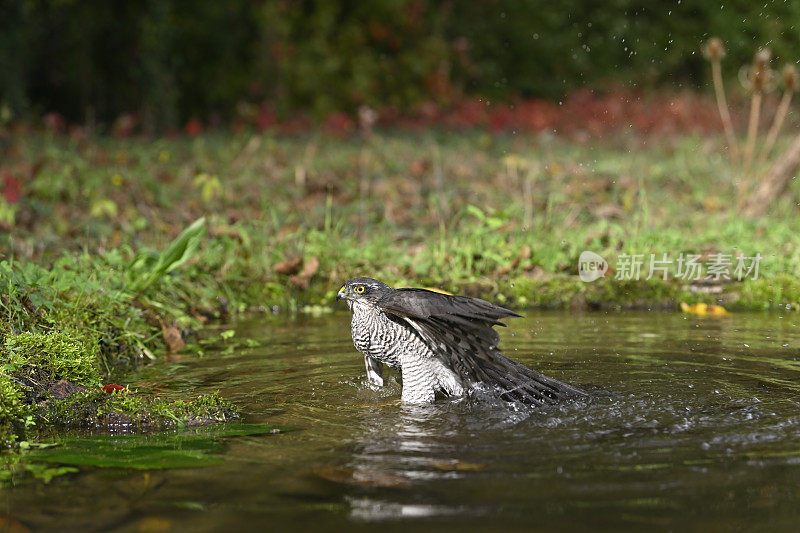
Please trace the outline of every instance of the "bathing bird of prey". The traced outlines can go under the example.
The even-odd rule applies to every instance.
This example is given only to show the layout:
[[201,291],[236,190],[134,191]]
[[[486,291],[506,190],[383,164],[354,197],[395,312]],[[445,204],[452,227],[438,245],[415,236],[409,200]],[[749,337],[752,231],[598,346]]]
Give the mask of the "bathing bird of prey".
[[348,280],[337,293],[337,300],[345,299],[353,313],[351,327],[354,345],[364,356],[369,382],[378,386],[383,386],[382,370],[384,363],[400,372],[402,383],[401,401],[409,403],[431,403],[437,393],[459,397],[475,385],[482,384],[482,388],[505,400],[537,405],[554,402],[569,397],[582,397],[586,394],[577,388],[543,375],[501,354],[498,350],[499,337],[493,326],[504,326],[500,319],[520,316],[513,312],[480,299],[450,295],[419,288],[394,288],[372,278],[360,277]]

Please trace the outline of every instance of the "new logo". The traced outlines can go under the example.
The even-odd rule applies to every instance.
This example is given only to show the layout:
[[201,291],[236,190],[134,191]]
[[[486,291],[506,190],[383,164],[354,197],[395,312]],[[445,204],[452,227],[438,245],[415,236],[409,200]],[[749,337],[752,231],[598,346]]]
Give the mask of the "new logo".
[[591,282],[603,277],[608,270],[608,262],[600,255],[590,251],[585,251],[580,254],[579,260],[578,271],[580,279],[584,282]]

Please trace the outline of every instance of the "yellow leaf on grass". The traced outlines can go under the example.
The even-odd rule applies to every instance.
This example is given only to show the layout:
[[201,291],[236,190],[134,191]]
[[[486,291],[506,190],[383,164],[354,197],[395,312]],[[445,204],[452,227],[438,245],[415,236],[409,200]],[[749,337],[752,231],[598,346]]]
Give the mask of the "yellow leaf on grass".
[[219,195],[222,191],[222,186],[218,176],[201,173],[194,178],[194,187],[200,189],[202,199],[206,203],[208,203]]
[[105,198],[95,198],[90,205],[90,216],[94,218],[100,218],[104,217],[108,218],[112,218],[116,216],[118,212],[117,205],[113,200]]

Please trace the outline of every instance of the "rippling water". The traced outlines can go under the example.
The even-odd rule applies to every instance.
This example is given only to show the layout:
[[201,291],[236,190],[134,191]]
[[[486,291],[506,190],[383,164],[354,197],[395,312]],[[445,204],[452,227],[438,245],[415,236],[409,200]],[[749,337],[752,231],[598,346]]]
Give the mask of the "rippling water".
[[138,376],[142,383],[161,382],[178,391],[216,391],[246,407],[246,420],[286,425],[297,429],[285,434],[228,439],[222,466],[149,472],[86,468],[69,479],[56,479],[50,486],[22,487],[0,493],[4,514],[34,529],[82,530],[115,528],[136,531],[253,529],[259,527],[338,529],[406,528],[411,525],[481,529],[700,529],[795,529],[800,520],[800,364],[797,360],[800,332],[798,315],[734,315],[719,317],[691,317],[674,314],[592,314],[540,313],[512,321],[502,333],[504,353],[553,377],[580,385],[591,392],[592,401],[567,403],[538,410],[517,409],[481,401],[444,400],[423,408],[398,405],[400,387],[392,378],[381,391],[367,387],[362,357],[352,347],[346,313],[321,318],[265,319],[236,324],[237,337],[256,338],[262,346],[229,354],[217,353],[148,368]]

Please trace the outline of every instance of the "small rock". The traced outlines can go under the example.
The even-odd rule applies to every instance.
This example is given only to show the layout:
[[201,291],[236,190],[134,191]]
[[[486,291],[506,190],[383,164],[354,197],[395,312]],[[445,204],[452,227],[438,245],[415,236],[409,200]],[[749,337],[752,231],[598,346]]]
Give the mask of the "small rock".
[[73,383],[67,380],[60,380],[49,385],[47,392],[54,400],[62,400],[76,393],[87,390],[87,388]]

